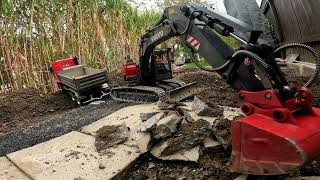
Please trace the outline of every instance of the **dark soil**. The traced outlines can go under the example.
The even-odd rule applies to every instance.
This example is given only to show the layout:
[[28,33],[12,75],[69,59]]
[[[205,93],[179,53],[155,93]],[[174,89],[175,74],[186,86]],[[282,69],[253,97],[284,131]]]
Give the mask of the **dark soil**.
[[240,104],[236,97],[236,91],[232,90],[228,84],[220,77],[215,73],[208,72],[202,71],[193,71],[195,72],[190,72],[182,74],[177,75],[175,78],[185,82],[188,83],[197,82],[199,87],[204,89],[201,93],[197,94],[197,98],[198,97],[209,105],[215,106],[218,105],[233,107],[240,107]]
[[78,106],[71,101],[65,96],[60,93],[58,93],[47,95],[41,94],[38,90],[34,89],[27,89],[19,92],[13,93],[6,95],[1,98],[0,109],[0,133],[6,133],[18,128],[26,127],[31,125],[48,119],[56,115],[69,111]]
[[126,85],[127,83],[124,79],[122,74],[120,73],[122,72],[114,71],[109,73],[108,74],[109,85],[112,87],[116,87]]
[[[199,71],[194,71],[176,75],[175,78],[183,81],[187,83],[197,82],[199,87],[205,90],[197,95],[201,100],[212,106],[217,105],[227,106],[232,107],[236,107],[236,108],[240,107],[240,103],[236,96],[237,91],[231,89],[231,88],[218,74],[204,71],[197,70]],[[320,107],[320,80],[312,86],[310,88],[314,96],[314,107]],[[299,77],[297,78],[288,78],[288,82],[295,82],[301,87],[308,81],[309,77]]]
[[[235,179],[239,174],[229,172],[223,167],[216,168],[217,164],[216,162],[221,162],[221,164],[228,159],[222,152],[223,149],[219,149],[217,150],[211,150],[207,152],[202,153],[206,155],[201,155],[201,158],[198,163],[187,162],[177,161],[162,161],[155,158],[152,155],[148,154],[140,158],[128,169],[129,173],[125,172],[118,175],[115,179],[145,180],[147,179],[168,180],[176,180],[178,179],[183,180],[190,179],[205,180],[210,179],[215,180],[217,179],[222,180],[226,180]],[[215,161],[212,160],[211,156],[215,157]]]

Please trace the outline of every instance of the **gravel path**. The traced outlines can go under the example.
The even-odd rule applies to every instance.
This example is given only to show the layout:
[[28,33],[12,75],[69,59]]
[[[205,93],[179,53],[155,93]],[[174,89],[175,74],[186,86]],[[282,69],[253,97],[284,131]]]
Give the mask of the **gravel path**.
[[0,156],[26,148],[30,147],[37,144],[41,143],[60,136],[69,132],[77,130],[84,126],[88,125],[107,116],[116,111],[122,108],[131,105],[129,104],[116,101],[110,98],[104,100],[107,102],[97,105],[90,105],[78,108],[68,112],[60,116],[35,125],[31,127],[25,129],[21,129],[5,134],[0,134]]

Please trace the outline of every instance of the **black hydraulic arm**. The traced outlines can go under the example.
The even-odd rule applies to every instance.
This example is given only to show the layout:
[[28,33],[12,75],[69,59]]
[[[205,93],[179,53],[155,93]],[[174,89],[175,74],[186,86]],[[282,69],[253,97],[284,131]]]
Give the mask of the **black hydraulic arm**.
[[[243,62],[245,61],[239,56],[235,56],[234,50],[224,43],[216,33],[225,36],[231,36],[238,40],[252,51],[256,51],[257,54],[261,53],[256,46],[259,36],[262,32],[253,30],[250,26],[232,17],[204,7],[194,5],[190,6],[184,5],[166,8],[161,18],[154,27],[148,30],[142,37],[140,48],[140,63],[139,67],[140,73],[140,81],[144,84],[152,83],[153,77],[152,69],[149,66],[151,59],[152,53],[156,46],[173,37],[179,37],[186,46],[193,52],[199,53],[234,89],[241,90],[258,91],[271,88],[274,85],[266,83],[254,73]],[[281,85],[286,83],[281,74],[277,71],[269,73],[276,77],[272,77],[276,83]],[[235,29],[244,33],[248,33],[250,39],[242,39],[234,33]],[[268,62],[264,62],[260,59],[259,65],[266,69],[270,68]],[[272,51],[265,54],[272,53]]]

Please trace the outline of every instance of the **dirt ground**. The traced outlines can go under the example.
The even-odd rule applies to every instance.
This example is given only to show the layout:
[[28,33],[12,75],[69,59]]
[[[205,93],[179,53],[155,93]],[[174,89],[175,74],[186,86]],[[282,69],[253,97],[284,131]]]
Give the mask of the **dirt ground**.
[[65,96],[60,93],[56,93],[48,95],[41,94],[38,90],[34,89],[28,89],[26,90],[22,90],[19,92],[12,93],[1,97],[0,110],[0,133],[6,133],[16,129],[23,128],[29,126],[38,122],[46,120],[57,115],[60,115],[78,106],[71,101]]
[[[34,125],[34,124],[62,115],[67,112],[75,108],[79,108],[77,104],[71,101],[69,97],[59,92],[51,94],[46,95],[35,89],[27,89],[1,96],[0,97],[0,133],[7,133],[19,129]],[[108,74],[108,78],[111,86],[114,87],[122,85],[125,83],[122,78],[121,73],[117,72],[113,72]]]
[[[148,154],[136,161],[133,167],[115,179],[130,179],[134,180],[151,179],[181,179],[179,180],[188,179],[214,179],[225,180],[234,179],[240,175],[236,173],[230,173],[227,169],[226,164],[228,161],[230,156],[231,150],[226,152],[221,146],[220,148],[203,150],[198,163],[175,161],[165,161],[159,160]],[[205,88],[205,90],[197,95],[200,99],[211,105],[219,105],[235,107],[239,107],[241,105],[235,97],[236,92],[230,89],[228,85],[219,77],[213,73],[198,71],[194,71],[176,75],[175,78],[187,82],[185,83],[197,82],[201,88]],[[315,161],[310,165],[296,171],[287,176],[271,176],[267,178],[256,176],[250,176],[249,179],[284,179],[289,176],[320,176],[320,161]],[[314,92],[315,98],[315,104],[318,108],[320,105],[319,83],[309,88]],[[306,78],[292,79],[301,85],[308,80]]]
[[[210,105],[220,105],[238,108],[240,104],[236,96],[236,91],[232,90],[228,84],[220,77],[215,73],[208,72],[202,71],[192,71],[194,72],[189,72],[175,75],[175,78],[183,81],[187,83],[196,82],[198,83],[199,87],[205,90],[198,94],[197,95],[200,99]],[[314,98],[314,107],[320,107],[320,80],[319,82],[314,84],[309,88],[313,92]],[[307,82],[309,78],[307,77],[301,77],[299,78],[288,78],[288,81],[297,83],[299,86],[303,86]]]
[[[230,156],[221,148],[202,151],[199,163],[163,161],[154,158],[149,154],[139,159],[131,170],[121,176],[126,179],[171,179],[232,179],[238,176],[238,174],[228,172],[225,166]],[[61,115],[77,107],[69,98],[59,93],[44,95],[34,89],[30,89],[0,97],[0,133],[6,133],[16,129],[23,128],[38,122],[47,120],[54,116]],[[236,92],[230,89],[228,85],[219,77],[213,73],[198,71],[194,71],[176,75],[174,77],[188,83],[197,81],[200,87],[206,90],[196,95],[208,104],[217,105],[221,105],[239,108],[240,104],[235,97]],[[320,161],[295,172],[295,174],[308,176],[315,175],[320,175]],[[110,85],[113,87],[125,84],[120,73],[112,73],[108,75],[111,81]],[[315,95],[315,105],[320,108],[320,97],[319,84],[311,87]],[[296,79],[300,84],[306,81],[305,79]]]
[[194,72],[189,72],[181,74],[176,75],[175,78],[183,81],[187,83],[197,82],[199,87],[204,89],[202,92],[197,95],[200,99],[206,102],[207,104],[212,105],[220,105],[232,107],[240,107],[240,103],[237,101],[236,96],[236,91],[233,91],[226,82],[219,77],[216,73],[207,72],[203,71],[192,71]]

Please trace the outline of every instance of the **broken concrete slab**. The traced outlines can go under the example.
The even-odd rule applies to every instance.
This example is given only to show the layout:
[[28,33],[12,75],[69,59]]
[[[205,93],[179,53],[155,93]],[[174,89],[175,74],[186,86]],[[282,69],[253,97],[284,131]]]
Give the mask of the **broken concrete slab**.
[[128,128],[124,122],[122,125],[111,125],[113,126],[108,125],[104,126],[97,131],[96,133],[95,144],[97,151],[100,152],[110,147],[123,142],[127,140],[128,136]]
[[142,123],[143,124],[139,127],[138,131],[141,132],[149,132],[155,128],[157,126],[156,123],[165,116],[165,113],[161,112],[159,113],[158,113],[151,117],[149,119]]
[[140,113],[140,115],[141,121],[145,122],[146,121],[152,117],[153,116],[159,113],[160,112],[153,112],[149,113]]
[[220,106],[210,107],[205,103],[199,99],[199,98],[195,96],[194,99],[194,101],[192,105],[192,110],[195,111],[196,114],[200,116],[215,117],[223,116],[224,109],[221,107]]
[[166,156],[160,155],[167,146],[168,145],[167,142],[163,142],[159,144],[155,146],[154,146],[150,152],[152,155],[162,160],[177,160],[186,161],[197,162],[199,159],[199,154],[200,146],[197,146],[191,149],[179,152],[178,153]]
[[158,101],[157,104],[160,110],[168,110],[172,109],[176,107],[176,104],[172,103],[170,103],[163,101]]
[[31,178],[30,178],[20,170],[6,157],[0,157],[0,179],[7,180],[17,180],[15,179],[24,180],[31,180]]
[[189,124],[185,124],[181,125],[175,136],[172,137],[166,140],[166,142],[167,146],[162,150],[161,155],[164,156],[171,155],[179,152],[182,151],[188,150],[198,145],[204,141],[207,137],[209,137],[212,131],[211,130],[210,125],[207,121],[203,120],[199,120]]
[[151,144],[152,146],[151,142],[152,138],[151,140],[151,135],[150,133],[140,132],[138,133],[136,133],[136,137],[135,138],[138,146],[141,152],[141,153],[145,153],[149,151],[151,148]]
[[173,115],[166,117],[158,121],[157,124],[156,128],[152,131],[152,135],[154,139],[162,139],[167,138],[171,136],[177,131],[178,127],[181,123],[182,119],[183,120],[181,116],[174,114]]
[[194,120],[190,113],[191,110],[190,110],[185,107],[178,107],[177,109],[180,114],[182,114],[184,119],[188,122],[193,122]]
[[215,140],[211,137],[207,137],[203,142],[204,146],[205,149],[214,148],[221,145],[221,143]]
[[142,104],[140,105],[130,106],[119,110],[112,114],[102,119],[82,128],[81,132],[95,136],[97,130],[106,125],[119,125],[123,123],[125,123],[130,130],[128,139],[123,143],[130,146],[137,146],[137,143],[135,138],[139,128],[140,127],[142,122],[140,118],[140,113],[142,112],[149,113],[154,112],[158,112],[159,110],[156,104]]
[[[194,112],[191,109],[193,103],[191,102],[187,102],[185,107],[183,107],[187,110],[194,121],[196,121],[200,119],[203,119],[209,122],[211,126],[212,126],[214,122],[217,118],[218,117],[210,117],[200,116],[198,115]],[[242,114],[239,108],[234,108],[222,106],[219,106],[225,109],[224,110],[223,117],[227,118],[227,119],[231,120],[235,119],[233,118]]]
[[[16,152],[6,155],[10,160],[15,163],[18,167],[29,175],[34,179],[73,179],[77,178],[88,179],[110,179],[125,168],[132,162],[138,158],[141,153],[136,153],[137,147],[131,147],[121,144],[116,147],[118,148],[109,148],[110,154],[114,154],[111,157],[106,155],[101,157],[94,146],[95,138],[89,135],[77,132],[72,132],[44,143]],[[102,164],[106,168],[102,169],[98,167]]]

